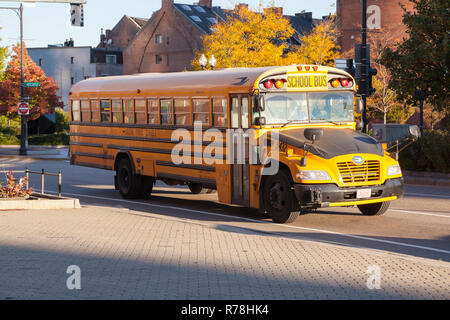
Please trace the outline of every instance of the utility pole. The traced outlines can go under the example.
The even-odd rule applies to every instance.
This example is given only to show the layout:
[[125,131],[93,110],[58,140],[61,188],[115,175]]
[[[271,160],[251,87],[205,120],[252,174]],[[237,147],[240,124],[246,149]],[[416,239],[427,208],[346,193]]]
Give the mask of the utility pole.
[[[360,84],[361,88],[360,91],[362,92],[363,110],[362,117],[363,125],[362,132],[367,133],[367,115],[366,111],[367,107],[368,78],[368,72],[367,49],[367,0],[362,0],[362,40],[360,58],[361,56],[361,77]],[[369,58],[370,60],[370,53]]]

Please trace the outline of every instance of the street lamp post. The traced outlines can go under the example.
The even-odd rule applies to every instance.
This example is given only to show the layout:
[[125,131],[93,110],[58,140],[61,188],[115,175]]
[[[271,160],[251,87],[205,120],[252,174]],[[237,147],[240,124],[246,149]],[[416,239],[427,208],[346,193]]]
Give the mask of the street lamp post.
[[367,49],[367,0],[362,0],[362,39],[360,56],[361,58],[361,72],[360,76],[361,78],[360,82],[360,86],[362,86],[362,91],[361,89],[362,94],[363,108],[362,117],[363,125],[362,132],[366,133],[367,129],[367,111],[366,113],[367,105],[368,79],[368,72]]
[[[0,7],[0,9],[6,9],[13,10],[19,16],[20,24],[20,56],[21,64],[20,66],[21,70],[20,93],[20,101],[24,103],[24,74],[23,51],[23,5],[21,2],[20,7]],[[25,115],[21,115],[21,143],[19,153],[21,155],[27,155],[28,139],[27,135],[28,135],[27,125]]]

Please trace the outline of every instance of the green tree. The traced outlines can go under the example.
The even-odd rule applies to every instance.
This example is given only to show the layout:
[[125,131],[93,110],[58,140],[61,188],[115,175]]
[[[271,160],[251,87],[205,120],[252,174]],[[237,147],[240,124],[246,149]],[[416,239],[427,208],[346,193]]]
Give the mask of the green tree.
[[449,93],[450,87],[450,53],[449,49],[450,25],[450,13],[448,0],[410,0],[414,6],[413,11],[408,11],[404,8],[403,22],[407,28],[407,38],[394,49],[387,48],[383,53],[381,63],[386,66],[392,75],[390,87],[396,91],[400,100],[405,100],[410,104],[417,105],[417,99],[414,94],[416,89],[420,89],[425,93],[426,101],[432,104],[439,112],[449,113],[450,97]]
[[[6,61],[9,55],[8,51],[8,47],[4,47],[0,46],[0,79],[1,81],[6,65]],[[2,39],[0,37],[0,43]],[[2,29],[0,26],[0,30]]]

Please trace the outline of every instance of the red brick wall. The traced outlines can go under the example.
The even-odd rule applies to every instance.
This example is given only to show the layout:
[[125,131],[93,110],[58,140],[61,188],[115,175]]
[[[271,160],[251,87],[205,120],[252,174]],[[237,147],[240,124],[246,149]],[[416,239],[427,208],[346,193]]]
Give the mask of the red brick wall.
[[[194,54],[195,50],[201,47],[201,37],[204,33],[191,23],[172,6],[164,6],[161,10],[152,17],[142,30],[124,51],[124,74],[142,73],[149,72],[171,72],[189,70]],[[155,43],[156,35],[162,35],[162,43]],[[156,64],[156,56],[159,55],[162,59],[161,64]],[[169,38],[169,43],[166,42]]]
[[[340,41],[342,52],[350,50],[353,52],[355,41],[360,41],[361,36],[362,14],[362,0],[337,0],[337,13],[339,24],[339,29],[341,34]],[[393,32],[400,35],[405,28],[402,22],[403,11],[399,3],[403,4],[406,8],[411,9],[412,7],[411,3],[407,0],[367,0],[368,9],[372,5],[378,6],[380,10],[379,20],[375,19],[372,13],[368,13],[368,28],[372,22],[380,21],[380,25],[381,29],[373,29],[382,32]]]

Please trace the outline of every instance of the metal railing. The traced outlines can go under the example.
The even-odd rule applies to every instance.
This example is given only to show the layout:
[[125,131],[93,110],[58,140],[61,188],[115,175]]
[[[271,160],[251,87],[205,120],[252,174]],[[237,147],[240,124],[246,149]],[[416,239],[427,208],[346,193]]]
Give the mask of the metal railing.
[[62,176],[61,169],[57,174],[53,173],[44,172],[46,171],[43,168],[40,172],[38,171],[32,171],[27,168],[24,170],[16,170],[0,171],[0,173],[24,173],[26,177],[26,189],[29,189],[30,175],[31,174],[41,175],[41,194],[45,194],[45,176],[51,176],[58,177],[58,197],[61,197],[61,192]]

